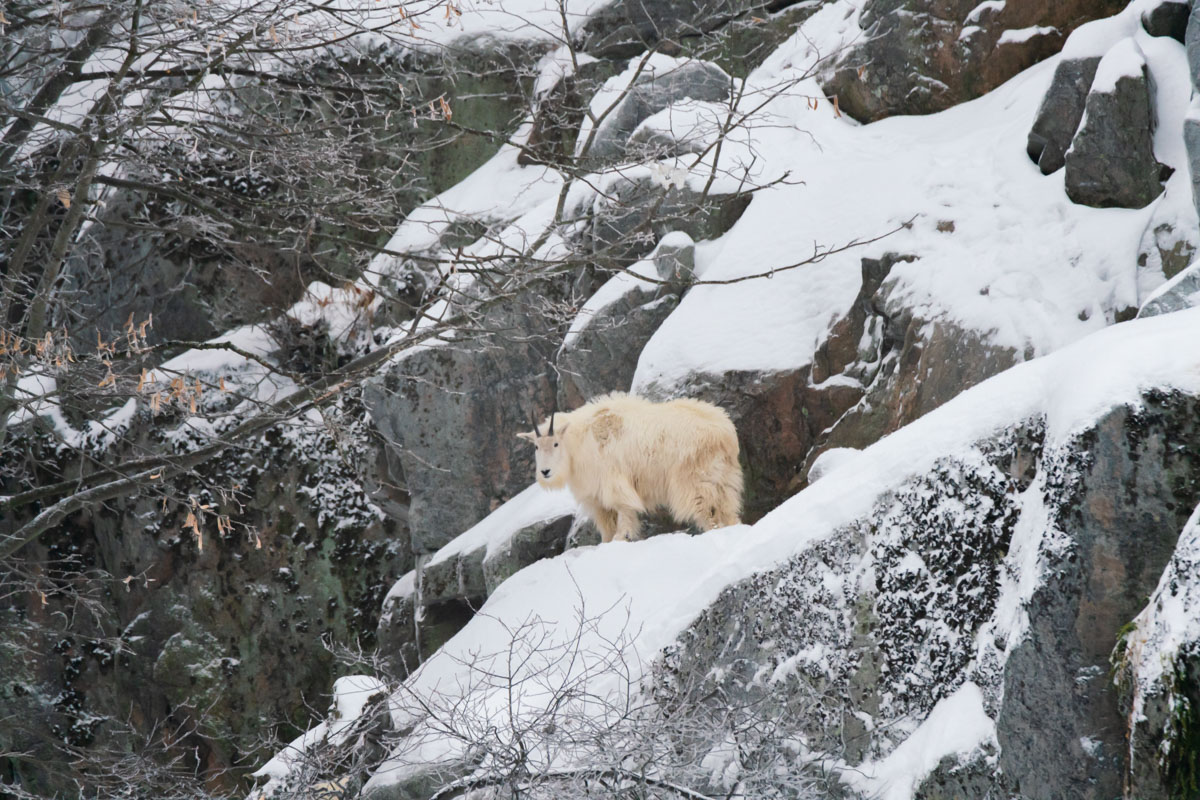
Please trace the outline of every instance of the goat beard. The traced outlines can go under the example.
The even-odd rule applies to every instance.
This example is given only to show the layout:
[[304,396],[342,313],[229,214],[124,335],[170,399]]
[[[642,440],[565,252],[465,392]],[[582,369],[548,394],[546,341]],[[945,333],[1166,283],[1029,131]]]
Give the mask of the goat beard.
[[558,490],[564,488],[566,485],[565,477],[560,473],[555,473],[550,479],[539,477],[537,478],[539,485],[548,490]]

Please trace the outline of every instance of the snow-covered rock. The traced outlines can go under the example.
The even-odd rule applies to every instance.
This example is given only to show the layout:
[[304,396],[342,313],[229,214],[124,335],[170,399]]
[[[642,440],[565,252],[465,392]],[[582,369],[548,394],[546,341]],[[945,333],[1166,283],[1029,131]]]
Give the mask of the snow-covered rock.
[[1171,560],[1143,611],[1121,631],[1113,656],[1116,678],[1123,694],[1123,708],[1130,723],[1128,734],[1129,796],[1158,799],[1173,796],[1196,777],[1200,759],[1194,740],[1197,715],[1200,711],[1200,579],[1200,510],[1199,506],[1180,536]]
[[[1153,592],[1200,497],[1200,309],[1107,328],[1055,354],[1009,369],[861,452],[847,468],[832,471],[753,526],[575,550],[517,573],[495,592],[473,620],[415,673],[393,700],[395,713],[408,720],[413,698],[430,698],[481,714],[475,725],[516,701],[523,715],[539,713],[555,694],[541,689],[568,683],[606,706],[649,679],[649,697],[670,707],[722,709],[733,737],[751,720],[772,720],[779,748],[756,755],[802,774],[834,776],[858,796],[915,797],[930,780],[951,796],[982,797],[989,790],[1027,798],[1109,797],[1118,792],[1129,764],[1117,691],[1107,679],[1109,657],[1123,625],[1135,617]],[[566,645],[591,653],[622,640],[621,662],[635,680],[551,657]],[[555,748],[558,769],[572,765],[573,726],[593,723],[567,715],[539,732],[529,746]],[[509,642],[519,620],[538,619],[537,656],[513,661]],[[681,752],[692,752],[696,727],[661,732]],[[375,798],[394,797],[384,770],[368,784]],[[476,777],[496,767],[486,743],[476,753]],[[622,612],[578,626],[583,610],[614,607]],[[397,770],[414,751],[401,747],[389,763]],[[431,736],[418,720],[413,735]]]
[[1061,50],[1066,36],[1082,23],[1116,13],[1127,4],[1125,0],[1040,2],[1036,0],[988,0],[984,2],[943,3],[938,0],[868,0],[848,21],[842,40],[822,68],[822,85],[827,95],[839,97],[841,107],[857,120],[867,122],[898,114],[929,114],[991,91],[1019,72]]
[[620,159],[631,136],[643,121],[675,104],[688,100],[713,102],[726,100],[730,94],[732,84],[730,76],[714,64],[698,60],[678,59],[655,53],[647,59],[634,58],[625,71],[607,81],[593,97],[590,104],[592,115],[597,121],[594,126],[590,118],[585,120],[577,140],[577,153],[591,163],[601,164]]
[[1065,155],[1067,194],[1075,202],[1098,207],[1142,208],[1162,193],[1163,166],[1156,161],[1154,152],[1155,110],[1155,83],[1147,68],[1145,55],[1133,39],[1125,39],[1109,50],[1099,62],[1085,106],[1083,118]]
[[1143,10],[1141,14],[1142,27],[1152,36],[1168,36],[1184,44],[1190,9],[1190,2],[1186,0],[1160,0],[1157,4]]
[[[427,797],[450,780],[498,774],[522,751],[550,771],[619,753],[621,743],[680,752],[677,779],[719,796],[766,797],[767,774],[873,797],[1102,796],[1142,769],[1179,717],[1146,715],[1126,749],[1127,718],[1105,675],[1107,653],[1153,588],[1171,618],[1142,612],[1149,658],[1188,652],[1175,624],[1193,595],[1186,550],[1178,551],[1170,590],[1158,582],[1197,493],[1197,309],[1113,325],[1176,298],[1184,277],[1154,293],[1200,239],[1189,203],[1185,115],[1190,91],[1185,50],[1141,23],[1156,4],[1138,0],[1115,17],[1076,29],[1061,59],[1020,71],[1056,48],[1071,26],[1108,5],[990,0],[957,6],[916,0],[804,3],[804,27],[752,70],[656,55],[648,65],[690,70],[698,88],[637,84],[595,133],[616,159],[655,159],[593,174],[561,168],[590,129],[583,108],[604,109],[635,79],[626,59],[573,62],[553,47],[554,9],[520,2],[529,19],[495,31],[499,39],[539,24],[532,81],[534,118],[471,176],[412,211],[355,288],[313,284],[288,318],[315,337],[315,353],[373,346],[357,312],[383,312],[370,287],[416,292],[445,278],[469,298],[488,291],[455,268],[454,254],[569,267],[488,314],[489,335],[472,340],[450,334],[387,364],[366,386],[374,433],[357,416],[351,461],[381,487],[336,466],[314,418],[248,472],[271,528],[269,583],[241,565],[246,543],[201,564],[206,580],[175,570],[187,611],[131,623],[137,653],[175,706],[246,693],[238,668],[276,674],[290,666],[288,646],[321,653],[314,620],[358,614],[399,571],[377,633],[391,667],[409,679],[392,699],[393,722],[404,738],[370,780],[379,797]],[[650,395],[700,395],[727,407],[737,422],[747,476],[746,527],[560,551],[583,532],[567,502],[528,491],[529,452],[511,436],[554,403],[629,385]],[[1033,168],[1023,150],[1032,129],[1056,147],[1103,167],[1119,142],[1136,139],[1140,167],[1159,159],[1177,169],[1144,208],[1086,208],[1067,199],[1072,179]],[[246,594],[236,605],[257,660],[238,662],[212,627],[231,618],[209,599],[232,585]],[[156,539],[128,534],[141,507],[104,531],[142,566]],[[602,22],[627,33],[622,2],[593,15],[583,37],[603,56]],[[642,730],[599,724],[632,696],[655,724]],[[713,113],[722,101],[749,116],[712,151]],[[831,62],[848,90],[835,105],[812,73]],[[858,126],[845,117],[858,98],[865,118],[901,111],[945,111]],[[692,102],[733,75],[747,75],[734,100]],[[190,421],[171,436],[181,448],[221,432]],[[1141,92],[1116,115],[1082,97],[1117,98],[1131,82]],[[480,34],[499,7],[466,10],[462,33]],[[1147,672],[1143,698],[1183,696]],[[776,16],[741,20],[742,30],[790,28]],[[311,690],[330,665],[307,658],[301,670]],[[447,181],[474,162],[436,163],[429,170]],[[1048,133],[1038,108],[1065,92]],[[419,287],[406,257],[434,262]],[[679,719],[652,715],[674,707],[704,716]],[[598,9],[572,2],[572,25]],[[667,3],[683,19],[702,6]],[[560,205],[569,221],[548,229]]]

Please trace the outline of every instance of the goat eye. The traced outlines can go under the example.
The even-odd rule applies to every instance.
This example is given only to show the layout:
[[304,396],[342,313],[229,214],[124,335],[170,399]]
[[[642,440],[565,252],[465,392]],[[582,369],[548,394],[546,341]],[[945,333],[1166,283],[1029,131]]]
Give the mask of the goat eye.
[[556,448],[560,445],[556,442],[554,445],[555,449]]

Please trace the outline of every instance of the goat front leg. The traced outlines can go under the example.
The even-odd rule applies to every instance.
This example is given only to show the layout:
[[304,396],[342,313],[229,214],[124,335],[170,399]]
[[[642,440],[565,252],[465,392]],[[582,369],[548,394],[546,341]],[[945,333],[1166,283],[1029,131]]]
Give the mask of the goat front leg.
[[618,531],[618,521],[617,514],[611,510],[594,506],[587,506],[584,511],[594,523],[601,534],[601,543],[611,542]]
[[616,513],[616,530],[615,541],[635,541],[640,539],[640,523],[637,510],[628,507],[618,509]]

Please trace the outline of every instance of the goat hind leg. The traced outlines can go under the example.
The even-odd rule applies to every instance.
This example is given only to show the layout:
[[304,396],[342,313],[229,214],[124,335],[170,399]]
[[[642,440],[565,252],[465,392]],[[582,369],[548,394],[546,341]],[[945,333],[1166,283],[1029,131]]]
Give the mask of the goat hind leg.
[[706,531],[739,523],[738,516],[726,491],[719,485],[706,482],[698,486],[688,515],[693,523],[702,531]]

